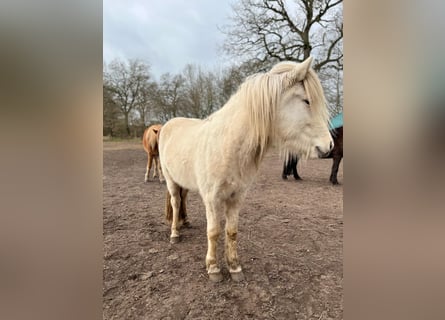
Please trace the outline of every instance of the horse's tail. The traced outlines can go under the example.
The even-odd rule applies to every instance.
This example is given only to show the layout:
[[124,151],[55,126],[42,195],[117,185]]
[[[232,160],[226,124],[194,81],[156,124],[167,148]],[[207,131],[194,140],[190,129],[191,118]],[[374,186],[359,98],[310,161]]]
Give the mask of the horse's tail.
[[142,139],[142,142],[144,150],[148,153],[148,144],[147,133],[148,129],[149,128],[145,129]]
[[[186,200],[183,196],[185,190],[181,187],[179,191],[180,198],[179,217],[179,221],[183,221],[182,222],[186,221],[187,216],[186,207]],[[167,189],[166,193],[165,212],[165,214],[166,220],[171,223],[173,219],[173,208],[171,204],[171,195],[169,191]]]

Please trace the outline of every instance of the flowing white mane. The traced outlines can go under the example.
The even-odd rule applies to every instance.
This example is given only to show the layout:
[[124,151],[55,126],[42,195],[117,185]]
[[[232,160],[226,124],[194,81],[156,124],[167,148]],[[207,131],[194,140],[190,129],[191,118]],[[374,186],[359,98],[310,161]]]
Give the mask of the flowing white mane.
[[[263,157],[269,145],[270,141],[275,135],[275,129],[273,125],[275,122],[276,113],[283,91],[293,85],[293,79],[287,80],[285,75],[294,69],[299,63],[286,61],[276,64],[269,72],[255,74],[247,78],[245,82],[241,85],[235,95],[238,103],[245,106],[248,110],[250,115],[249,124],[246,128],[246,135],[251,138],[251,144],[250,149],[255,149],[257,157],[256,162],[260,161]],[[329,114],[326,105],[327,105],[321,84],[318,77],[313,69],[309,69],[304,80],[302,82],[311,107],[312,116],[318,118],[324,123],[328,124],[329,118]]]

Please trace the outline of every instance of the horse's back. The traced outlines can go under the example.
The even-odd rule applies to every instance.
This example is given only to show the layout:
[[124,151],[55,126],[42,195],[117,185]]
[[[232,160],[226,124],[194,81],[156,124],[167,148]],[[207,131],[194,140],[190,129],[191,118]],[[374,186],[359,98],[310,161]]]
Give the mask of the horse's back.
[[203,123],[203,120],[194,118],[192,118],[177,117],[167,121],[164,125],[164,135],[170,132],[180,130],[178,131],[188,130],[197,126]]
[[191,118],[182,118],[178,117],[170,120],[163,126],[163,130],[161,132],[159,140],[161,141],[162,148],[169,148],[173,144],[177,147],[192,144],[196,141],[196,136],[198,135],[198,131],[200,127],[203,122],[203,120]]

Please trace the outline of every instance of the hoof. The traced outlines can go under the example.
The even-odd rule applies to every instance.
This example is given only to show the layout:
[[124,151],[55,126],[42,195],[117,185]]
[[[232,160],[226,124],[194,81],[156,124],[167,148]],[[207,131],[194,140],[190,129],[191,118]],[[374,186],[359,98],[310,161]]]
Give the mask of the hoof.
[[170,242],[171,244],[175,244],[180,242],[179,236],[177,237],[170,237]]
[[230,274],[233,281],[238,282],[244,281],[244,276],[242,271],[238,272],[231,272]]
[[287,180],[288,179],[286,175],[282,175],[282,178],[283,180]]
[[218,273],[211,273],[207,274],[209,275],[209,280],[212,282],[221,282],[223,280],[223,276],[222,276],[221,272],[216,272]]

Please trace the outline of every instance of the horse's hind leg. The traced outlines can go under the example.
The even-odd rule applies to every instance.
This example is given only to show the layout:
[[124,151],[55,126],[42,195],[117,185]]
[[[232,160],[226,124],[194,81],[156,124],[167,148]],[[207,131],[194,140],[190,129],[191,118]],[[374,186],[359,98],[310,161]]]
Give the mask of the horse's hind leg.
[[154,162],[153,175],[153,179],[157,177],[158,165],[159,159],[158,161],[158,156],[154,155],[153,158]]
[[[188,191],[189,190],[179,187],[180,204],[179,206],[178,221],[177,228],[178,230],[180,225],[189,226],[189,223],[187,219],[186,203]],[[166,196],[166,200],[165,215],[167,221],[171,224],[172,224],[173,220],[173,214],[172,197],[169,191],[167,190]]]
[[153,179],[157,177],[157,168],[158,164],[157,163],[157,159],[155,155],[153,158],[154,165],[153,166]]
[[188,191],[187,189],[181,188],[180,193],[181,197],[181,201],[179,213],[179,221],[181,221],[183,226],[187,226],[186,227],[190,226],[190,224],[187,218],[187,214],[186,203]]
[[171,243],[175,243],[179,242],[179,227],[178,223],[179,219],[179,214],[181,202],[180,187],[176,184],[173,182],[168,180],[167,183],[167,187],[170,194],[170,202],[172,209],[172,217],[171,232],[170,241]]
[[152,166],[152,162],[153,156],[150,154],[148,154],[148,157],[146,170],[145,177],[144,181],[147,182],[148,182],[149,176],[150,171]]
[[238,203],[227,206],[229,207],[226,212],[225,240],[225,251],[226,261],[228,265],[232,280],[236,281],[240,281],[244,280],[244,276],[239,261],[237,251],[237,240],[238,224],[239,210],[240,208]]
[[207,227],[208,249],[206,257],[206,266],[209,278],[212,282],[220,282],[223,278],[220,271],[218,266],[216,254],[216,248],[217,242],[221,232],[220,222],[220,218],[219,213],[224,211],[224,205],[220,201],[210,200],[205,200],[207,223]]

